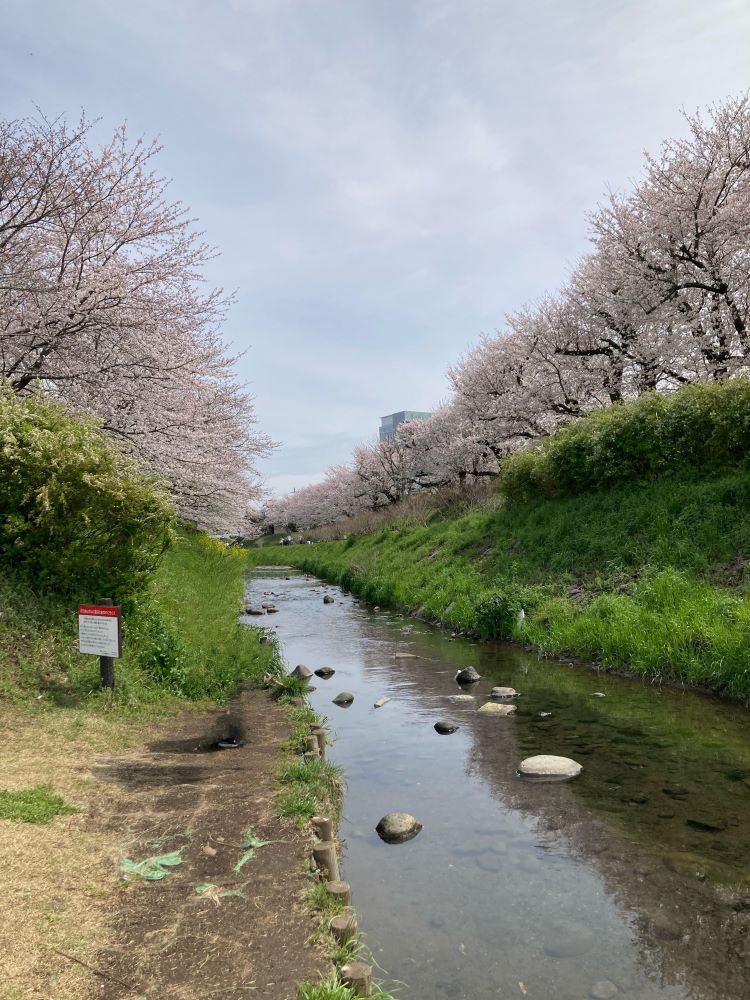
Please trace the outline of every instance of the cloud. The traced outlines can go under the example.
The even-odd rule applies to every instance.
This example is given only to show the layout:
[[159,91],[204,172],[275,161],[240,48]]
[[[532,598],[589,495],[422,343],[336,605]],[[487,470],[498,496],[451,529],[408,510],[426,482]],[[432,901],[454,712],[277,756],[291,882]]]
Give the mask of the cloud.
[[315,4],[300,0],[131,0],[126,4],[11,0],[5,12],[0,77],[6,115],[29,114],[35,102],[48,114],[77,115],[81,107],[102,118],[102,136],[126,116],[132,132],[163,137],[162,168],[223,255],[211,265],[209,278],[239,293],[224,333],[245,354],[240,368],[252,386],[263,427],[286,446],[264,466],[275,489],[318,478],[328,464],[345,460],[353,442],[376,433],[380,414],[404,408],[429,409],[445,392],[444,370],[481,334],[502,326],[505,314],[559,284],[586,245],[585,214],[609,186],[625,187],[640,170],[641,152],[682,129],[679,108],[705,104],[748,87],[746,54],[750,46],[750,8],[738,0],[629,0],[617,4],[548,0],[522,4],[508,0],[333,0]]

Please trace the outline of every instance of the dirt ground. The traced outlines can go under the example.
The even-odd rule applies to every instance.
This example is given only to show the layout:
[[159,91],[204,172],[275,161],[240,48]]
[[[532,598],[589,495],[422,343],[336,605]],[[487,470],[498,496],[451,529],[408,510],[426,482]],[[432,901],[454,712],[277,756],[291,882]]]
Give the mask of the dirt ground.
[[[0,849],[12,852],[10,908],[0,915],[3,974],[0,997],[66,1000],[156,1000],[240,1000],[247,997],[294,1000],[296,980],[315,979],[326,967],[325,957],[307,942],[315,924],[299,903],[307,862],[306,838],[291,824],[272,815],[279,746],[290,730],[284,712],[259,691],[240,694],[229,710],[184,715],[152,725],[138,747],[92,753],[83,733],[76,732],[59,742],[45,732],[26,748],[26,767],[14,757],[14,770],[4,787],[21,787],[45,780],[83,810],[78,816],[57,817],[48,828],[0,821]],[[137,861],[179,850],[180,861],[162,881],[122,881],[120,857]],[[268,843],[235,872],[247,831]],[[216,750],[216,740],[231,734],[247,741],[240,749]],[[29,740],[16,726],[16,751]]]

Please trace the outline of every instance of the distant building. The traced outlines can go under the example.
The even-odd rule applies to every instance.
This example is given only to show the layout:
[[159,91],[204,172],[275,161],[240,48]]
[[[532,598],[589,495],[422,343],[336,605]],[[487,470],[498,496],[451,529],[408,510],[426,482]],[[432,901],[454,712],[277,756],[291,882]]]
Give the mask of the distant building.
[[433,415],[429,412],[404,410],[381,417],[381,425],[379,429],[379,439],[382,441],[392,439],[398,426],[402,423],[413,420],[424,420]]

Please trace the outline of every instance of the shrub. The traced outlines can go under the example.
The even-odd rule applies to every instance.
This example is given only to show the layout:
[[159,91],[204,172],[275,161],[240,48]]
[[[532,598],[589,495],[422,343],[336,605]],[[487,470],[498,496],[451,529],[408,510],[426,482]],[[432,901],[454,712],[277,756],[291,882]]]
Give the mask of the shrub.
[[540,497],[568,496],[639,481],[650,481],[668,473],[691,474],[720,472],[747,466],[750,455],[750,379],[738,378],[726,382],[687,386],[672,394],[648,393],[632,403],[617,404],[590,414],[560,429],[552,436],[529,450],[510,457],[504,461],[501,472],[501,490],[509,499],[519,501]]
[[108,595],[119,601],[141,588],[172,538],[173,510],[159,483],[109,441],[92,418],[70,416],[63,406],[38,393],[20,400],[7,390],[0,391],[0,561],[6,569],[28,581],[37,593],[54,592],[59,596],[91,601]]
[[477,600],[474,612],[477,631],[482,638],[508,640],[513,638],[521,612],[527,613],[538,605],[540,599],[538,593],[532,588],[519,586],[509,582],[501,589],[496,589],[486,593]]

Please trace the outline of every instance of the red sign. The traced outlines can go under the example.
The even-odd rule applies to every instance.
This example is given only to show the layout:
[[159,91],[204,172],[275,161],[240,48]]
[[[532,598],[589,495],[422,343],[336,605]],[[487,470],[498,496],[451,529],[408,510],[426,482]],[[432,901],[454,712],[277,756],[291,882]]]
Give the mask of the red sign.
[[78,605],[78,615],[89,615],[99,617],[109,617],[118,618],[120,608],[115,606],[86,605]]

